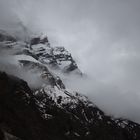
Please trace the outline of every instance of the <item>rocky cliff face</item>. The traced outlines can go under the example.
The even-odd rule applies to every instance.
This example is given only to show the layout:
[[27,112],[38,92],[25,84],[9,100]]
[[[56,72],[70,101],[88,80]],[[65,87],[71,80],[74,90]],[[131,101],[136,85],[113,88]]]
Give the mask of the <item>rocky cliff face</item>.
[[16,77],[10,75],[0,71],[0,138],[10,140],[14,139],[29,140],[91,140],[140,140],[140,125],[128,120],[124,119],[116,119],[112,117],[108,116],[86,97],[76,92],[68,90],[67,88],[59,76],[54,71],[54,69],[62,73],[71,74],[76,74],[82,77],[82,74],[78,67],[76,63],[73,59],[70,53],[63,47],[51,47],[47,37],[36,37],[32,38],[29,42],[20,41],[13,37],[5,33],[1,33],[0,40],[1,49],[7,52],[9,51],[15,61],[14,64],[22,70],[24,68],[32,73],[39,75],[42,81],[42,86],[35,88],[30,88],[26,82]]

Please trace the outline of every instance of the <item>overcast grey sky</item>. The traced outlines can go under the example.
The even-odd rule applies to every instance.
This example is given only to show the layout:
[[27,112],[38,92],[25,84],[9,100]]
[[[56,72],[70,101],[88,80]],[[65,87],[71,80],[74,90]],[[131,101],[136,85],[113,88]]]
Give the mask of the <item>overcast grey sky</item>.
[[115,114],[117,116],[127,116],[132,119],[140,122],[140,77],[140,7],[140,0],[38,0],[12,0],[0,0],[0,28],[15,28],[15,23],[21,20],[30,30],[47,33],[51,41],[52,45],[63,45],[72,53],[82,71],[90,76],[90,80],[81,81],[80,85],[83,84],[82,88],[78,85],[79,81],[71,86],[85,93],[102,108],[107,112]]

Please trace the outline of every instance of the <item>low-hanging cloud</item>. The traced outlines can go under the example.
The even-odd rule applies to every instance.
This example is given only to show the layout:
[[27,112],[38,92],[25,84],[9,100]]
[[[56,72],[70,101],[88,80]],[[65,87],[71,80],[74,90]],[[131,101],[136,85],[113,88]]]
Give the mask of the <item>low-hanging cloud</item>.
[[42,0],[38,1],[34,0],[15,1],[10,7],[10,0],[4,0],[0,2],[0,11],[0,21],[0,25],[13,25],[7,23],[14,23],[18,19],[31,30],[37,32],[47,32],[52,45],[64,45],[73,55],[82,71],[87,74],[90,78],[80,79],[73,77],[67,82],[67,86],[88,95],[95,103],[109,114],[113,114],[119,117],[124,116],[140,123],[140,107],[139,109],[140,101],[140,37],[140,2],[137,0],[92,0],[72,0],[68,1],[64,0]]
[[21,68],[20,64],[19,63],[12,54],[14,52],[4,50],[0,49],[0,71],[6,72],[7,73],[11,75],[13,75],[22,79],[25,80],[32,89],[36,89],[41,87],[43,83],[43,79],[40,76],[40,71],[34,71],[30,69],[27,67]]

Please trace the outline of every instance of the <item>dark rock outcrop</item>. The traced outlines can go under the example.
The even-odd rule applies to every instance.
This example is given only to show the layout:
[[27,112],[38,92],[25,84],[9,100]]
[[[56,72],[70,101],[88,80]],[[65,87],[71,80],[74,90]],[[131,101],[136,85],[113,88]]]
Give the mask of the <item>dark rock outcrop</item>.
[[33,98],[32,92],[28,86],[27,83],[22,80],[12,76],[8,76],[8,75],[4,73],[0,73],[0,126],[1,130],[5,132],[20,138],[20,139],[27,140],[33,140],[37,139],[38,140],[42,140],[49,139],[47,135],[46,127],[43,122],[42,117],[41,119],[40,114],[35,105],[35,102]]
[[16,38],[10,35],[4,31],[2,30],[0,30],[0,42],[8,41],[15,42],[16,40]]

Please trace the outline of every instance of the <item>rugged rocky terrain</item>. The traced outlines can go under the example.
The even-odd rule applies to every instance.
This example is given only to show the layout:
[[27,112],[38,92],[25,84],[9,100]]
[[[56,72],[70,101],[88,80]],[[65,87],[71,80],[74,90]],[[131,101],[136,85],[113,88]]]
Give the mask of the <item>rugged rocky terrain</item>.
[[14,61],[12,64],[20,69],[24,69],[29,72],[39,76],[41,80],[41,85],[38,87],[29,87],[27,82],[21,79],[16,77],[16,73],[14,76],[9,73],[5,73],[1,67],[0,76],[0,139],[9,140],[78,140],[140,140],[140,125],[126,119],[116,119],[110,116],[108,116],[86,97],[74,91],[68,90],[67,88],[55,70],[68,75],[75,74],[82,77],[82,73],[79,69],[76,63],[69,52],[63,47],[52,47],[48,40],[47,36],[43,36],[33,37],[27,42],[19,40],[15,37],[10,35],[2,30],[0,33],[0,45],[1,51],[6,52],[11,55]]

